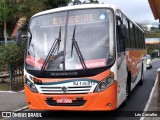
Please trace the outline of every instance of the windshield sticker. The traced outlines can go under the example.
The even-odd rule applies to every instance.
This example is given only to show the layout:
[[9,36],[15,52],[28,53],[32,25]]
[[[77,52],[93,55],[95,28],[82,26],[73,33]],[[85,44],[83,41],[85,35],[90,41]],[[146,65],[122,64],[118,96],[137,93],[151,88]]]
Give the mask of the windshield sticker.
[[[43,60],[29,55],[26,57],[26,63],[36,68],[41,69],[44,62]],[[49,67],[48,66],[48,62],[46,66],[45,68]]]
[[[104,59],[98,59],[94,60],[91,60],[85,61],[86,67],[89,68],[95,68],[102,67],[106,66],[106,60]],[[82,69],[82,65],[81,64],[77,64],[76,67],[78,69]]]

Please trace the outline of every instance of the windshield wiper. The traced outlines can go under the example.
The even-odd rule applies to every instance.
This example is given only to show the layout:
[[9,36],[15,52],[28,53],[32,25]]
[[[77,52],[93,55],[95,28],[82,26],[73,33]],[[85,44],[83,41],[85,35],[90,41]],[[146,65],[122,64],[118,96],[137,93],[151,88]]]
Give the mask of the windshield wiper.
[[43,72],[51,55],[53,52],[53,56],[56,52],[56,50],[58,54],[61,40],[61,27],[60,25],[59,36],[59,37],[55,39],[54,43],[52,45],[51,49],[50,49],[48,54],[42,66],[41,71],[42,72]]
[[72,41],[71,52],[71,58],[73,54],[73,48],[74,46],[77,53],[79,59],[83,68],[83,70],[86,70],[87,69],[86,65],[84,61],[84,59],[79,48],[77,41],[75,39],[75,35],[76,25],[75,25],[73,33]]

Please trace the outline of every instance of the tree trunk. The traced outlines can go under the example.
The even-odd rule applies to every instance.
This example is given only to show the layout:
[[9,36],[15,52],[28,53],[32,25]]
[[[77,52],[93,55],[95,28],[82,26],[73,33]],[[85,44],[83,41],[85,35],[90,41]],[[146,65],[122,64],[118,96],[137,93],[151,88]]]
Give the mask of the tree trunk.
[[6,25],[6,21],[4,21],[4,35],[5,41],[5,45],[7,45],[7,30]]

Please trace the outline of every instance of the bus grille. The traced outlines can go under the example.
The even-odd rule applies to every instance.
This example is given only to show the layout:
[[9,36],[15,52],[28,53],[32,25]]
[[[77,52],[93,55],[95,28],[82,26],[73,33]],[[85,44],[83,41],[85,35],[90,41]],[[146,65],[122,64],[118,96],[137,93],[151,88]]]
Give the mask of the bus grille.
[[39,92],[42,93],[54,93],[58,94],[71,93],[86,93],[93,92],[93,89],[95,89],[91,86],[78,86],[74,87],[76,86],[72,87],[74,86],[69,86],[65,87],[66,89],[66,91],[63,90],[63,85],[62,87],[52,86],[40,86],[39,89],[40,87]]
[[83,106],[86,102],[86,100],[73,100],[73,102],[71,103],[57,103],[56,100],[45,100],[48,105],[53,106]]

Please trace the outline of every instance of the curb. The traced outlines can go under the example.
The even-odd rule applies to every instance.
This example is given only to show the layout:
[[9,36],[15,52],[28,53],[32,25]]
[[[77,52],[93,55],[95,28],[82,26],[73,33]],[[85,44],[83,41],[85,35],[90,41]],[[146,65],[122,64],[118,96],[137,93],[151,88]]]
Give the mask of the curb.
[[0,91],[0,93],[21,93],[25,91],[23,90],[19,91],[16,91],[18,92],[12,91]]
[[20,112],[24,110],[28,109],[28,106],[24,106],[26,107],[23,107],[19,109],[12,111],[15,112]]
[[[149,106],[151,103],[152,97],[154,92],[156,88],[156,84],[158,83],[158,77],[157,75],[156,80],[153,87],[149,96],[149,98],[143,111],[147,111],[149,107]],[[145,120],[145,117],[141,117],[140,120]]]

